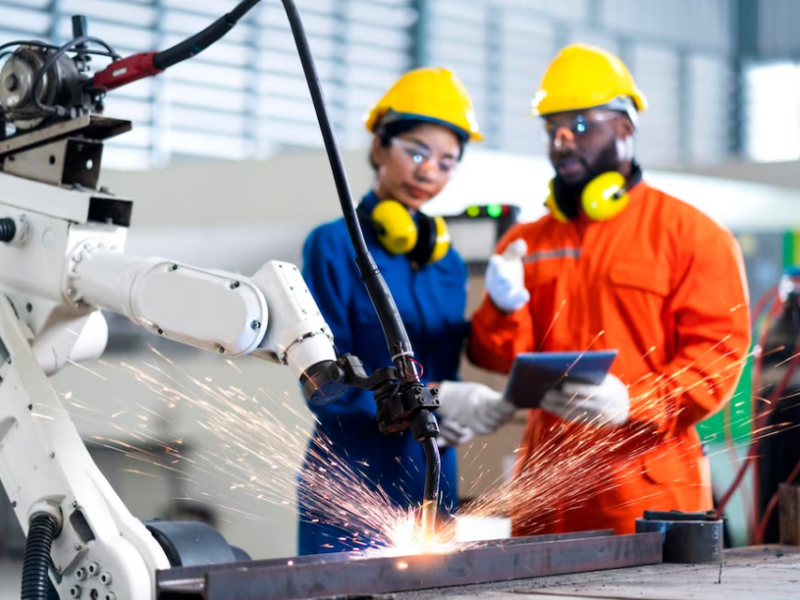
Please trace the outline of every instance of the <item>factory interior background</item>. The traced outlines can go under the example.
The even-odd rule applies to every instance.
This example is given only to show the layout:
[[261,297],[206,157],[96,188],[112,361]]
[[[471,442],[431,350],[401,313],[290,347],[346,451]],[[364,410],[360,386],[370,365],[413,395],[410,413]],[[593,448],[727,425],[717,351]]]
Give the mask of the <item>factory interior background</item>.
[[[779,0],[298,0],[344,155],[351,188],[358,197],[373,180],[366,154],[370,138],[363,126],[364,113],[402,73],[415,66],[440,65],[452,68],[469,89],[487,141],[469,149],[453,183],[426,210],[452,216],[478,205],[516,205],[524,221],[541,217],[550,172],[539,122],[530,115],[530,103],[546,66],[563,46],[577,41],[598,45],[622,57],[651,103],[637,135],[637,155],[651,183],[698,207],[735,233],[743,250],[753,303],[777,283],[784,269],[800,261],[800,1]],[[107,98],[106,115],[132,120],[134,130],[106,143],[101,184],[135,202],[127,250],[250,275],[271,258],[301,264],[302,241],[314,226],[339,217],[340,210],[317,122],[283,10],[277,1],[265,0],[222,43],[162,75],[124,87]],[[165,406],[150,378],[174,377],[195,388],[232,389],[274,406],[274,416],[291,438],[303,440],[313,423],[290,371],[251,357],[236,362],[153,338],[126,320],[108,315],[111,338],[102,362],[64,370],[52,379],[101,470],[137,517],[198,518],[214,524],[232,542],[258,559],[297,555],[297,517],[289,485],[284,504],[239,492],[237,485],[258,462],[209,431],[197,410]],[[87,15],[91,34],[111,41],[122,55],[168,46],[205,26],[234,4],[229,0],[0,0],[0,43],[25,37],[61,43],[70,38],[70,15]],[[506,429],[461,448],[461,495],[467,500],[509,473],[524,423],[520,414]],[[742,456],[724,449],[724,426],[737,440],[748,437],[749,371],[727,409],[699,426],[711,457],[714,491],[727,487]],[[0,591],[0,598],[15,598],[24,540],[6,499],[0,497]],[[730,503],[729,530],[733,544],[744,544],[748,482]],[[170,439],[198,461],[191,474],[169,469],[161,442]],[[464,524],[466,536],[503,535],[508,525],[502,518]],[[453,239],[456,247],[479,262],[486,252],[467,231]],[[502,390],[503,379],[466,365],[464,375]],[[482,276],[478,268],[470,280],[470,311],[480,301]]]

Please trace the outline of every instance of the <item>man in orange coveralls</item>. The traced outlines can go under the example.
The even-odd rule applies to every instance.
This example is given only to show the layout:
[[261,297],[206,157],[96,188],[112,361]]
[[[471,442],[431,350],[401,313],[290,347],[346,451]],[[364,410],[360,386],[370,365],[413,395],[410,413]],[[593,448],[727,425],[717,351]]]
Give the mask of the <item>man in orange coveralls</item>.
[[[616,57],[595,47],[576,45],[565,48],[550,65],[533,102],[534,114],[542,117],[555,176],[547,203],[551,213],[536,222],[513,227],[499,244],[486,272],[487,297],[473,318],[469,357],[479,366],[508,373],[517,353],[618,349],[610,375],[598,386],[568,382],[544,395],[540,409],[530,410],[516,480],[546,488],[547,481],[536,482],[544,461],[555,461],[568,452],[588,467],[571,475],[576,485],[604,457],[608,472],[583,499],[555,499],[542,520],[542,506],[524,494],[511,498],[514,535],[613,528],[617,534],[632,533],[644,509],[697,511],[713,509],[707,462],[693,426],[727,402],[740,375],[749,346],[749,308],[740,252],[734,237],[696,209],[646,184],[632,153],[638,114],[647,104],[624,64]],[[611,430],[623,444],[609,444]]]

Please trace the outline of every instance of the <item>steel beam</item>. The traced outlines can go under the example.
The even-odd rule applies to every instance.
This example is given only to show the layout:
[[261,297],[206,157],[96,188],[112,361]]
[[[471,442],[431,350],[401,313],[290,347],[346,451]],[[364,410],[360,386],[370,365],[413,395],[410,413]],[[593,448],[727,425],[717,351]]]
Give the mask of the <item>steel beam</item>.
[[659,532],[616,536],[607,531],[599,531],[488,542],[475,546],[467,545],[447,554],[428,554],[400,557],[364,557],[356,553],[346,553],[203,567],[178,568],[160,572],[157,577],[158,600],[294,600],[362,594],[379,594],[486,583],[662,563],[662,537]]

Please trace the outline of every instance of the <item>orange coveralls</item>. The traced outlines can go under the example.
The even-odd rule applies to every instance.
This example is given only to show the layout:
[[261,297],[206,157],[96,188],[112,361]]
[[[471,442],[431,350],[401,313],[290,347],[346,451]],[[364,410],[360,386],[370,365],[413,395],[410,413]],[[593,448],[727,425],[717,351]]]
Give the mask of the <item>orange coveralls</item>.
[[[479,366],[507,374],[517,353],[616,349],[620,352],[610,371],[628,385],[632,404],[628,424],[618,429],[622,439],[630,439],[632,430],[648,429],[648,447],[636,452],[624,445],[611,451],[603,447],[611,466],[607,480],[582,502],[554,501],[546,523],[511,499],[514,535],[613,528],[617,534],[632,533],[644,510],[700,511],[713,509],[708,468],[694,425],[725,404],[738,381],[750,342],[748,299],[741,253],[734,237],[696,209],[642,182],[630,191],[630,203],[618,217],[604,222],[590,222],[585,216],[565,224],[550,216],[510,229],[498,245],[498,254],[513,240],[524,238],[529,246],[525,261],[525,282],[531,297],[530,304],[510,315],[501,312],[486,298],[474,316],[469,351],[471,360]],[[517,480],[535,461],[576,449],[559,447],[562,443],[575,444],[576,435],[555,439],[550,432],[571,427],[581,438],[586,452],[599,452],[590,442],[603,428],[566,423],[553,414],[531,409],[516,471]],[[541,453],[543,443],[555,446]]]

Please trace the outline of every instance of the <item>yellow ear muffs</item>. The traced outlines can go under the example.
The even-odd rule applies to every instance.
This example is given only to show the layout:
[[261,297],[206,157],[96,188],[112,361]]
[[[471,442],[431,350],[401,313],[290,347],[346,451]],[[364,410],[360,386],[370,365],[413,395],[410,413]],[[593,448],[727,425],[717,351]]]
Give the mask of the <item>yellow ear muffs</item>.
[[451,239],[444,219],[440,216],[430,216],[420,213],[417,224],[404,205],[394,200],[385,200],[378,203],[373,210],[370,217],[378,238],[383,247],[392,254],[407,255],[410,260],[420,265],[431,263],[441,260],[449,251]]
[[378,203],[373,210],[371,216],[379,241],[387,251],[393,254],[409,254],[416,246],[419,238],[416,224],[404,205],[395,200],[385,200]]
[[544,204],[544,205],[555,219],[560,222],[565,223],[569,221],[569,219],[558,206],[555,195],[554,188],[554,182],[552,179],[549,183],[549,192]]
[[629,202],[629,197],[625,179],[620,173],[611,171],[601,174],[588,183],[581,194],[582,207],[586,215],[593,221],[605,221],[615,217],[622,212]]

